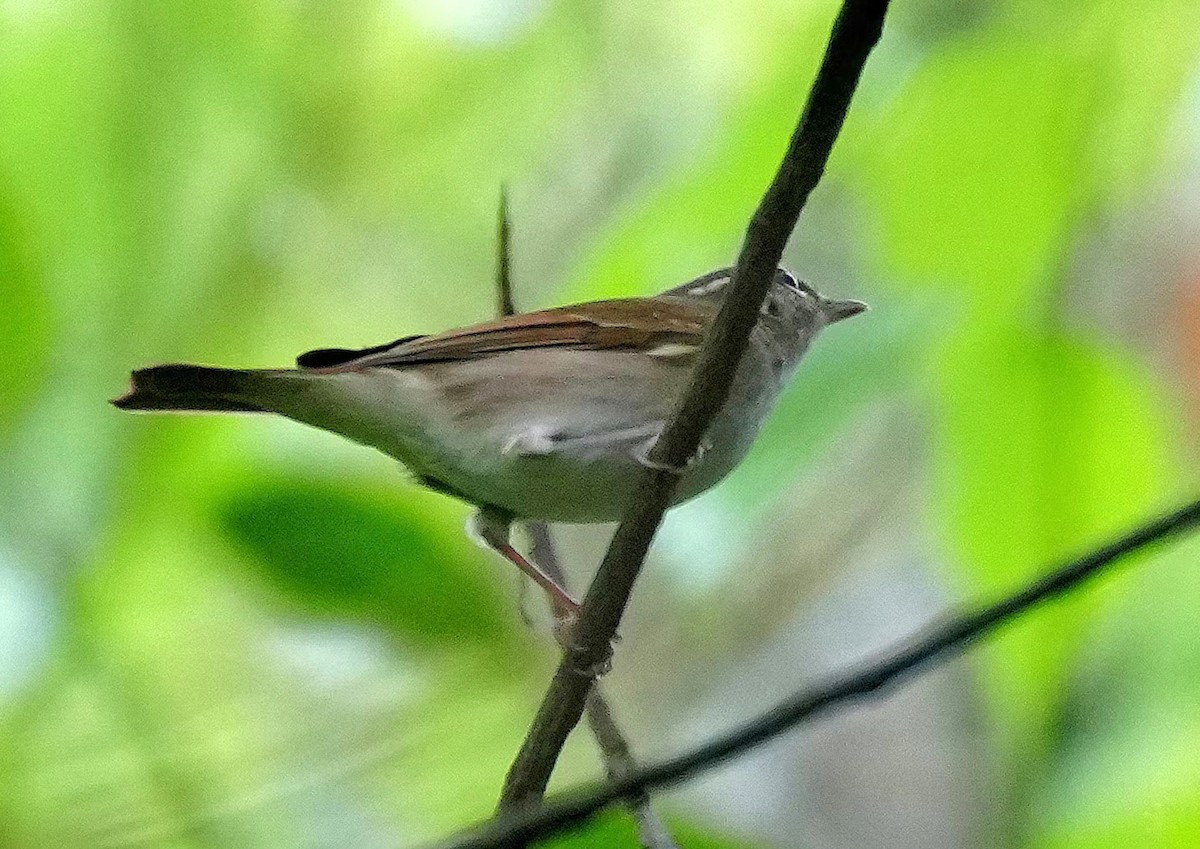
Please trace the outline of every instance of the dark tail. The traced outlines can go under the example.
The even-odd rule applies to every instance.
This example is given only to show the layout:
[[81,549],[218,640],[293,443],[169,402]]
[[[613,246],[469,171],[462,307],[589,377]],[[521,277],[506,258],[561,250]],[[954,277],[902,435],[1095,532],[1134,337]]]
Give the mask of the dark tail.
[[223,369],[191,365],[163,365],[135,371],[131,375],[129,393],[112,401],[113,405],[121,409],[132,410],[264,412],[268,409],[255,402],[272,373],[268,371]]

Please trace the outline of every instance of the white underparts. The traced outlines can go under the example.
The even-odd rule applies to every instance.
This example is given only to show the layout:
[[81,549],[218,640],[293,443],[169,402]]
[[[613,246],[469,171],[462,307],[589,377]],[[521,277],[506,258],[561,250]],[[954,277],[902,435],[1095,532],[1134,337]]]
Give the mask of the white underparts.
[[551,454],[555,448],[555,434],[547,429],[543,428],[532,428],[513,435],[502,447],[502,454],[516,454],[526,456],[535,456]]

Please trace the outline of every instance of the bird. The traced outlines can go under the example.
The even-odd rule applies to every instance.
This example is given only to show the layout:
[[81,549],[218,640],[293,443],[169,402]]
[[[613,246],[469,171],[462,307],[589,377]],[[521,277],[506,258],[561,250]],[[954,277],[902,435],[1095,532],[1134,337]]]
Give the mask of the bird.
[[[300,354],[293,369],[235,369],[186,364],[159,365],[132,371],[128,392],[110,402],[121,410],[147,412],[273,413],[378,449],[403,464],[420,484],[475,506],[467,532],[521,569],[547,593],[556,617],[570,620],[579,610],[574,597],[512,546],[509,529],[515,520],[594,524],[619,520],[633,495],[648,453],[674,411],[733,278],[733,268],[721,268],[653,296],[594,301],[518,314],[429,335],[413,335],[363,349],[323,348]],[[681,475],[672,504],[682,503],[714,486],[742,460],[782,390],[820,330],[867,310],[862,301],[829,299],[786,269],[778,267],[726,399]]]

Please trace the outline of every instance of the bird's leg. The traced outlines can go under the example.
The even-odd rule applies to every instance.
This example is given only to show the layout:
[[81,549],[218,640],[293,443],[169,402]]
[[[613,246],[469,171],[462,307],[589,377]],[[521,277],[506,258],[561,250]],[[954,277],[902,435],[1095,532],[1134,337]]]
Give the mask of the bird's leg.
[[578,615],[579,605],[559,583],[519,553],[510,543],[510,533],[511,517],[490,508],[481,508],[469,519],[467,530],[470,535],[511,562],[527,575],[547,593],[556,619],[571,621]]
[[523,623],[528,628],[534,628],[535,622],[529,604],[529,586],[523,576],[519,575],[517,578],[517,604],[518,612]]

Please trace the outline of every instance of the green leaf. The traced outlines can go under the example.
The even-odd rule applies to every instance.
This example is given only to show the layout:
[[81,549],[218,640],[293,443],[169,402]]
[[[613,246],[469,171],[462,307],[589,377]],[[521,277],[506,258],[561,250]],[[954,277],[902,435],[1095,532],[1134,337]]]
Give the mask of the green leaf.
[[[1200,539],[1193,537],[1151,554],[1129,574],[1092,632],[1073,676],[1055,748],[1045,780],[1037,791],[1037,845],[1127,846],[1132,832],[1145,835],[1139,845],[1193,846],[1200,840],[1199,797],[1200,763],[1194,755],[1200,745],[1200,718],[1195,711],[1197,684],[1200,680],[1200,641],[1195,640],[1195,614],[1200,605],[1200,581],[1195,580],[1195,566],[1200,560]],[[1187,842],[1171,842],[1169,835],[1191,835]]]
[[589,849],[600,846],[616,848],[638,847],[636,829],[629,815],[621,811],[610,810],[599,814],[582,825],[565,831],[534,844],[541,849]]
[[669,829],[681,849],[748,849],[756,844],[740,839],[735,839],[722,833],[708,824],[702,825],[697,822],[668,818]]
[[1167,131],[1178,112],[1190,80],[1194,79],[1197,52],[1200,48],[1200,27],[1178,26],[1178,22],[1192,18],[1200,9],[1193,0],[1150,0],[1133,4],[1113,1],[1102,4],[1091,16],[1084,33],[1091,46],[1093,67],[1102,83],[1102,104],[1091,152],[1092,170],[1091,179],[1109,201],[1133,201],[1154,185],[1152,178],[1162,167],[1171,136]]
[[[413,510],[403,499],[376,491],[366,496],[338,483],[293,479],[255,483],[231,496],[218,507],[218,520],[229,537],[247,549],[266,577],[305,607],[340,616],[351,616],[378,623],[416,643],[429,645],[458,640],[506,645],[515,634],[513,604],[501,602],[499,586],[516,586],[515,570],[469,545],[462,532],[440,527]],[[497,572],[511,580],[499,582]]]
[[489,813],[505,768],[534,709],[527,681],[493,655],[455,649],[428,659],[393,644],[370,628],[315,623],[309,617],[279,616],[237,569],[238,553],[222,542],[200,514],[181,512],[164,500],[147,507],[72,586],[65,634],[51,675],[16,704],[0,728],[0,820],[13,846],[101,847],[131,843],[181,847],[335,845],[361,845],[382,839],[399,844],[404,834],[424,839]]
[[14,209],[0,193],[0,289],[3,305],[0,309],[0,436],[11,426],[47,375],[50,341],[49,305],[42,289],[43,283],[30,255],[27,234]]
[[[581,826],[535,843],[542,849],[594,849],[599,846],[608,849],[634,849],[639,846],[636,828],[630,814],[625,809],[615,808],[601,813]],[[692,822],[669,817],[666,826],[680,849],[747,849],[753,844],[721,835],[709,828]]]
[[[1058,333],[1035,334],[1016,326],[989,332],[966,327],[938,357],[936,497],[945,517],[952,557],[972,586],[988,596],[1007,591],[1057,561],[1089,548],[1150,513],[1164,500],[1163,485],[1169,478],[1167,463],[1168,430],[1167,407],[1133,366],[1115,354]],[[1031,617],[995,643],[986,683],[995,709],[1034,746],[1061,694],[1056,686],[1088,612],[1099,602],[1096,593],[1084,593],[1071,605],[1075,616]]]
[[1163,161],[1165,131],[1184,91],[1200,38],[1197,29],[1173,25],[1195,13],[1195,4],[1184,0],[1154,0],[1144,4],[1093,1],[1065,15],[1047,4],[1009,4],[992,25],[930,54],[908,81],[865,142],[855,142],[863,192],[879,214],[887,276],[940,287],[958,297],[967,296],[981,316],[1015,312],[1040,295],[1039,288],[1085,214],[1137,192]]
[[862,189],[880,218],[888,278],[941,285],[957,297],[967,297],[984,313],[1008,313],[1027,303],[1048,264],[1058,255],[1080,196],[1080,165],[1091,100],[1088,67],[1066,59],[1050,45],[1015,46],[978,43],[957,44],[922,65],[881,121],[863,160]]
[[[1194,782],[1189,786],[1174,785],[1167,794],[1161,787],[1152,799],[1143,799],[1144,804],[1134,808],[1126,808],[1097,820],[1078,820],[1061,825],[1052,832],[1038,836],[1026,845],[1031,849],[1125,849],[1132,846],[1152,847],[1156,849],[1191,849],[1200,844],[1200,792]],[[1200,738],[1195,738],[1193,746],[1200,745]]]

